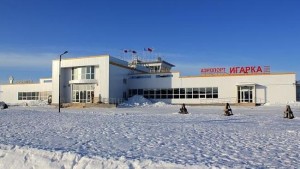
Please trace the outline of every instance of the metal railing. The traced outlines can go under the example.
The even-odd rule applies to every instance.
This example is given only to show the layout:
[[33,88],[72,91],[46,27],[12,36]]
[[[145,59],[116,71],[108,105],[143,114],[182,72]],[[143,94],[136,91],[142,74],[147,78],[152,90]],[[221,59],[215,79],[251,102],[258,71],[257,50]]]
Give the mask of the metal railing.
[[100,101],[100,103],[109,104],[119,104],[124,102],[126,100],[123,98],[101,98]]
[[[199,102],[197,103],[204,104],[217,104],[234,103],[238,103],[238,101],[237,97],[228,97],[226,98],[211,98],[199,99]],[[260,104],[264,104],[266,103],[264,98],[256,98],[256,100],[252,100],[252,103]]]

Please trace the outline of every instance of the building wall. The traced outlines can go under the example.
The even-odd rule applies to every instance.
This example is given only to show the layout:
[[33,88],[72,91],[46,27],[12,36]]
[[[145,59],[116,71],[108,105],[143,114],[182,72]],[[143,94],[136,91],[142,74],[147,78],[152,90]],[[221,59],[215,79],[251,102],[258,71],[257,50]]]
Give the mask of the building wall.
[[122,95],[125,93],[127,93],[128,89],[127,82],[129,72],[130,74],[130,69],[122,67],[112,64],[110,64],[109,75],[110,76],[109,83],[109,93],[110,93],[109,97],[111,101],[111,103],[118,103],[118,101],[122,100],[124,96]]
[[[218,87],[218,99],[174,99],[170,100],[166,99],[163,100],[172,103],[187,103],[191,104],[221,102],[228,102],[237,103],[237,86],[240,85],[255,84],[256,89],[254,94],[256,97],[255,103],[283,103],[292,102],[296,101],[296,85],[295,87],[296,76],[294,73],[284,74],[278,74],[244,75],[239,75],[207,76],[180,77],[179,73],[172,73],[168,75],[173,75],[173,77],[157,78],[157,74],[152,74],[150,78],[129,78],[129,83],[130,89],[142,89],[169,88],[185,88],[208,87]],[[138,76],[146,75],[147,74],[142,74]]]
[[99,70],[97,71],[96,72],[98,82],[98,86],[96,86],[95,96],[95,100],[103,98],[109,98],[109,64],[109,57],[104,57],[106,58],[100,58],[102,59],[98,61],[99,63]]
[[300,101],[300,85],[299,83],[296,87],[296,97],[297,101]]
[[109,93],[108,97],[107,97],[103,99],[108,99],[104,102],[114,103],[118,103],[126,98],[127,98],[128,94],[127,95],[128,89],[128,75],[134,73],[144,71],[148,71],[148,69],[144,67],[142,68],[136,67],[135,69],[128,67],[128,62],[127,62],[113,57],[109,57],[109,84],[108,88]]
[[34,101],[32,100],[18,100],[18,92],[39,92],[52,91],[52,83],[38,83],[34,84],[13,84],[1,85],[0,101],[3,101],[9,104],[16,104]]
[[[188,104],[215,103],[237,103],[238,90],[238,86],[249,85],[256,86],[253,94],[255,97],[255,103],[287,103],[296,101],[296,94],[299,90],[299,85],[296,91],[296,76],[294,73],[272,74],[259,74],[237,75],[191,76],[181,77],[178,72],[170,73],[137,74],[137,72],[141,72],[144,70],[137,68],[133,69],[128,67],[128,62],[107,55],[97,56],[78,58],[62,59],[61,64],[61,100],[68,103],[72,102],[72,84],[94,84],[94,101],[96,102],[100,99],[120,99],[124,97],[124,92],[127,93],[129,89],[156,89],[183,88],[218,87],[218,98],[206,99],[162,99],[164,101],[175,104],[187,103]],[[0,99],[8,103],[21,103],[25,100],[18,100],[18,92],[33,92],[52,91],[52,103],[57,104],[59,95],[59,60],[52,61],[52,79],[41,79],[40,84],[12,84],[0,86]],[[85,66],[94,66],[95,70],[95,79],[72,81],[72,67],[81,67]],[[47,80],[49,83],[42,83]]]
[[[72,67],[95,66],[95,80],[96,80],[94,92],[95,90],[95,92],[94,96],[96,101],[99,97],[109,97],[109,56],[107,55],[102,55],[104,56],[99,56],[79,58],[63,59],[62,58],[61,65],[61,100],[64,102],[71,102],[72,92],[72,88],[70,83],[71,79],[71,73]],[[54,60],[52,64],[52,81],[53,87],[52,85],[53,93],[53,103],[58,103],[58,99],[59,95],[58,90],[59,90],[58,86],[59,82],[59,60]],[[85,83],[89,81],[79,81],[76,83]]]

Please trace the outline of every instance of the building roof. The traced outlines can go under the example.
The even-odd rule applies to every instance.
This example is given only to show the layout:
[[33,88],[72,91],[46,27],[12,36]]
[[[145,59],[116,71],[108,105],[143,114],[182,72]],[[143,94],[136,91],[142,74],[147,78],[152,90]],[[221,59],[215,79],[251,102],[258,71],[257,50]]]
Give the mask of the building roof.
[[174,67],[176,66],[172,64],[163,60],[158,60],[154,61],[143,61],[138,64],[152,64],[159,63],[163,63],[170,66],[170,67]]
[[238,76],[261,76],[276,75],[280,75],[291,74],[295,75],[297,73],[291,72],[287,72],[285,73],[265,73],[249,74],[215,74],[207,75],[203,75],[199,74],[201,75],[186,76],[182,76],[183,78],[198,77],[223,77]]

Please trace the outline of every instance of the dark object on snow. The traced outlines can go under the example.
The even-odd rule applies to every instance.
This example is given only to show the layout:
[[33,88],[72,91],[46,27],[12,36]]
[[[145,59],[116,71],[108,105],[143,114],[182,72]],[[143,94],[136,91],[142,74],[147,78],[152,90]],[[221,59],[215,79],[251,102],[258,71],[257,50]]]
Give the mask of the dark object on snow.
[[293,113],[289,105],[286,105],[286,110],[284,112],[284,118],[286,118],[293,119],[294,117]]
[[48,98],[48,105],[51,105],[52,101],[52,95],[49,95]]
[[0,102],[0,109],[4,109],[8,108],[8,105],[4,102]]
[[182,108],[181,106],[179,113],[182,114],[188,114],[188,112],[185,106],[185,104],[182,104]]
[[230,103],[226,103],[224,111],[224,115],[227,116],[233,115],[232,110],[229,104]]

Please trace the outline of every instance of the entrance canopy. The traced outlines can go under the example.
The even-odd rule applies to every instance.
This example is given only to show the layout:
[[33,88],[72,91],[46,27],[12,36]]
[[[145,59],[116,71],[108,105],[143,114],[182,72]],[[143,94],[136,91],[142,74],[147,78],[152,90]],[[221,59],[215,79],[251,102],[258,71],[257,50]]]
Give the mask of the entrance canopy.
[[256,83],[246,82],[241,82],[235,85],[240,86],[256,86],[257,84]]
[[255,101],[255,91],[256,83],[242,82],[243,83],[238,83],[237,86],[237,102],[240,103],[254,103]]

